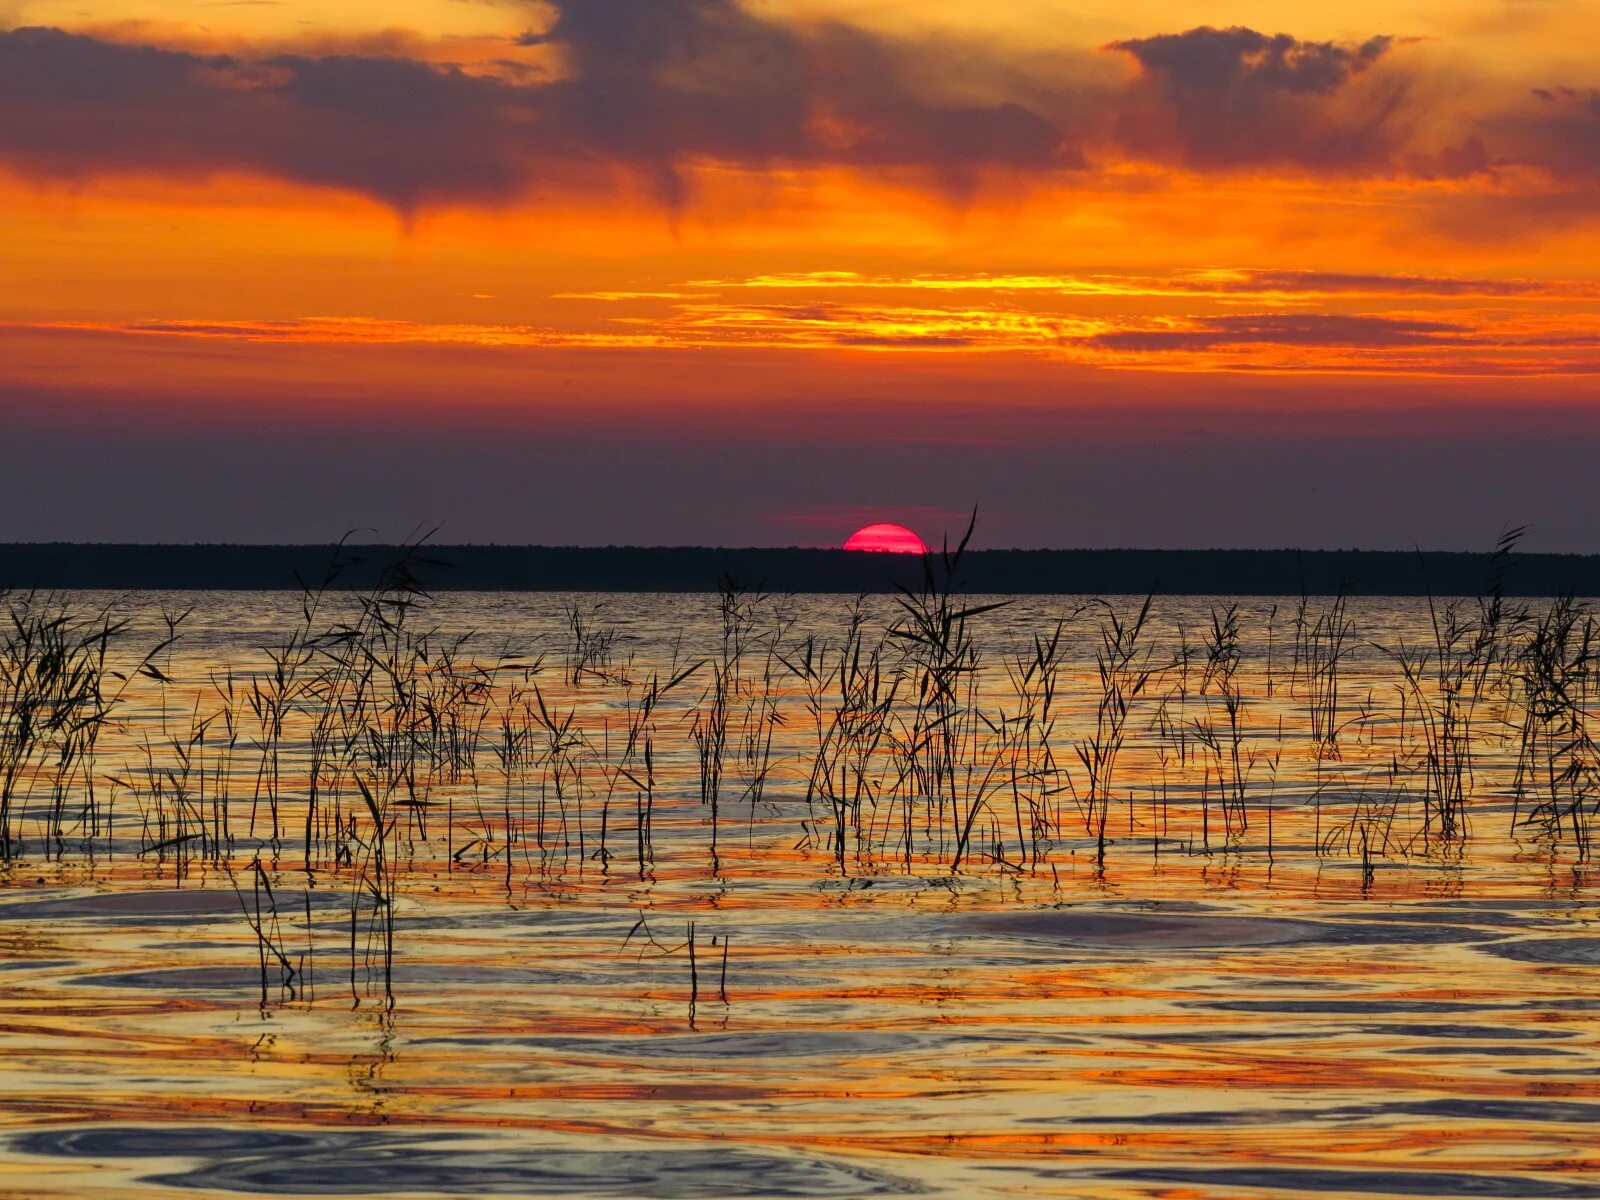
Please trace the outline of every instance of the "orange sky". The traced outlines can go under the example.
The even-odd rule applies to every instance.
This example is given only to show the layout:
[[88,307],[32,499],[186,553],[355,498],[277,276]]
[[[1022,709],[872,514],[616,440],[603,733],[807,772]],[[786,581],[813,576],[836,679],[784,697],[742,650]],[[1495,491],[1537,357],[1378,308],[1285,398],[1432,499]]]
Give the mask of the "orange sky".
[[[342,3],[210,4],[23,0],[0,8],[0,399],[16,435],[5,440],[10,538],[332,537],[351,525],[437,520],[457,540],[832,542],[846,513],[932,525],[979,502],[987,544],[1489,544],[1502,520],[1533,522],[1549,548],[1600,550],[1586,469],[1554,473],[1551,457],[1593,450],[1600,313],[1600,77],[1585,49],[1600,38],[1600,6],[1584,0],[1353,1],[1313,13],[1254,0],[1195,7],[1169,0],[975,6],[950,0],[563,0],[559,3]],[[385,481],[377,450],[426,474],[441,429],[460,442],[432,490]],[[647,505],[615,464],[659,445]],[[142,485],[116,463],[132,437],[160,468]],[[310,482],[278,520],[264,515],[285,471]],[[474,445],[515,479],[489,488],[470,465]],[[196,461],[231,456],[226,480],[182,482]],[[1177,491],[1182,503],[1104,502],[1132,488]],[[306,448],[339,429],[343,471]],[[248,442],[267,427],[283,444],[252,459]],[[52,478],[70,499],[41,505]],[[741,491],[717,472],[737,458]]]

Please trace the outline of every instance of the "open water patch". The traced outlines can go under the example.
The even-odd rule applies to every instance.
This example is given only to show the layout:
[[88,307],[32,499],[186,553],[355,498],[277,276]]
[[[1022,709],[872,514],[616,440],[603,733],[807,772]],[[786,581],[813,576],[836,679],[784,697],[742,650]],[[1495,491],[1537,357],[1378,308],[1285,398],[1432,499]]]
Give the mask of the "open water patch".
[[1296,917],[1261,917],[1173,911],[1137,912],[1060,908],[979,915],[968,920],[972,927],[989,934],[1087,949],[1146,952],[1267,948],[1296,945],[1419,945],[1470,943],[1494,939],[1498,934],[1463,925],[1354,920],[1314,920]]
[[1244,999],[1181,1001],[1179,1007],[1223,1011],[1271,1014],[1342,1015],[1365,1016],[1388,1014],[1426,1014],[1437,1015],[1522,1010],[1518,1004],[1472,1003],[1449,1001],[1407,1000],[1375,998]]
[[1484,947],[1485,951],[1502,958],[1523,962],[1548,965],[1600,967],[1600,937],[1562,937],[1527,939],[1498,943]]
[[1430,1044],[1392,1048],[1387,1052],[1396,1055],[1427,1056],[1485,1056],[1501,1058],[1510,1057],[1545,1057],[1573,1053],[1543,1044],[1535,1045],[1480,1044],[1461,1045],[1439,1042]]
[[618,1038],[584,1037],[453,1037],[422,1039],[416,1043],[473,1046],[513,1044],[574,1054],[629,1059],[711,1060],[716,1061],[756,1059],[822,1059],[833,1060],[883,1057],[915,1051],[942,1044],[946,1038],[902,1031],[793,1030]]
[[[609,971],[605,973],[444,962],[404,961],[394,963],[392,975],[394,987],[471,989],[529,987],[605,987],[656,982],[660,976],[637,970]],[[242,945],[229,948],[242,959],[249,958],[249,964],[166,967],[79,976],[70,982],[93,986],[179,993],[190,991],[226,992],[259,987],[261,975],[253,946]],[[280,976],[275,961],[268,959],[268,981],[275,984]],[[313,961],[313,970],[321,964]]]
[[[179,924],[210,918],[239,918],[253,899],[230,890],[197,887],[181,889],[137,889],[112,892],[71,894],[12,901],[0,904],[0,921],[111,921],[134,920],[142,924]],[[276,893],[278,913],[289,916],[304,910],[307,901],[305,892],[286,890]],[[348,903],[349,897],[334,891],[310,892],[310,906],[315,910]]]
[[[220,994],[260,990],[262,977],[259,967],[213,965],[189,967],[165,968],[80,976],[68,981],[72,984],[156,992],[178,995],[193,993]],[[269,963],[267,977],[269,985],[275,989],[279,985],[280,974],[276,963]]]
[[1435,1100],[1381,1102],[1335,1105],[1318,1108],[1265,1108],[1221,1109],[1031,1118],[1026,1124],[1085,1125],[1112,1127],[1270,1127],[1306,1124],[1345,1124],[1353,1122],[1411,1120],[1431,1122],[1469,1120],[1524,1125],[1550,1124],[1591,1126],[1600,1124],[1600,1104],[1569,1101],[1486,1098],[1444,1098]]
[[1155,1166],[1097,1173],[1099,1178],[1135,1182],[1176,1184],[1217,1189],[1216,1195],[1235,1196],[1240,1188],[1258,1189],[1276,1197],[1299,1191],[1388,1196],[1412,1196],[1460,1198],[1487,1197],[1508,1200],[1597,1200],[1600,1196],[1600,1185],[1561,1179],[1418,1170],[1370,1171],[1335,1169],[1275,1167],[1192,1168]]
[[561,1146],[510,1146],[447,1136],[412,1142],[398,1135],[360,1131],[285,1131],[185,1126],[177,1127],[106,1127],[46,1130],[13,1138],[10,1147],[22,1154],[93,1161],[151,1158],[200,1160],[197,1165],[144,1176],[141,1182],[169,1188],[219,1190],[267,1195],[363,1196],[415,1193],[451,1195],[618,1197],[664,1200],[758,1196],[799,1200],[915,1194],[922,1189],[888,1173],[830,1160],[730,1147],[709,1148],[577,1149]]
[[1357,1032],[1378,1036],[1462,1040],[1478,1040],[1492,1042],[1516,1042],[1560,1040],[1576,1036],[1576,1030],[1557,1029],[1514,1025],[1491,1026],[1459,1024],[1373,1024],[1358,1027]]
[[267,1128],[193,1125],[156,1125],[148,1126],[101,1126],[50,1128],[18,1135],[9,1140],[13,1151],[34,1156],[93,1159],[184,1158],[288,1152],[317,1146],[317,1134]]

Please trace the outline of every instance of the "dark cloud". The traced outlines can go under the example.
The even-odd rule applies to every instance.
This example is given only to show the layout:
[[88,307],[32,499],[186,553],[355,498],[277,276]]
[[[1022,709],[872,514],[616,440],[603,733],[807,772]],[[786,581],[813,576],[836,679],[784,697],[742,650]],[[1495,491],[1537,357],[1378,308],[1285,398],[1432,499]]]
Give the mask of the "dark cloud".
[[1491,118],[1490,133],[1511,162],[1541,169],[1559,180],[1594,185],[1600,182],[1600,89],[1556,87],[1534,89],[1532,105]]
[[559,183],[617,165],[639,171],[669,204],[681,201],[680,165],[707,160],[753,166],[786,163],[922,170],[943,186],[960,186],[986,166],[1036,170],[1081,162],[1052,123],[1016,103],[940,102],[910,80],[894,46],[858,30],[836,25],[804,32],[749,14],[731,0],[563,0],[552,28],[517,40],[559,46],[568,68],[555,83],[479,74],[398,56],[289,54],[256,59],[120,44],[51,29],[0,32],[0,161],[25,172],[68,179],[115,171],[204,174],[236,169],[366,193],[404,210],[435,201],[505,202],[546,181]]
[[1547,88],[1465,129],[1423,103],[1392,38],[1316,43],[1242,28],[1203,28],[1111,43],[1132,71],[1118,81],[1066,52],[1045,56],[968,43],[899,40],[840,23],[788,24],[731,0],[554,0],[552,23],[511,40],[541,49],[538,67],[512,58],[467,69],[410,58],[404,48],[249,57],[126,44],[44,28],[0,32],[0,165],[33,176],[77,180],[119,171],[183,178],[241,171],[366,194],[405,212],[435,203],[508,204],[544,190],[610,187],[620,171],[646,184],[669,207],[683,204],[693,165],[848,167],[962,197],[988,174],[1039,175],[1083,168],[1089,159],[1146,161],[1208,171],[1288,170],[1465,178],[1522,163],[1569,183],[1600,184],[1600,100],[1593,91]]
[[685,157],[704,156],[758,166],[772,161],[814,161],[818,148],[810,132],[811,90],[801,40],[785,27],[750,16],[729,0],[562,0],[556,20],[543,38],[565,50],[572,79],[555,86],[545,98],[558,126],[570,132],[584,151],[648,167],[666,200],[682,199],[675,166]]
[[1403,80],[1392,79],[1377,87],[1359,87],[1363,76],[1390,52],[1394,39],[1379,35],[1358,43],[1305,42],[1284,34],[1266,35],[1251,29],[1199,27],[1186,32],[1113,42],[1108,48],[1129,54],[1139,66],[1139,76],[1123,100],[1116,124],[1116,139],[1131,154],[1210,168],[1291,165],[1330,169],[1370,169],[1389,164],[1402,134],[1395,126],[1406,92]]
[[1113,42],[1111,47],[1131,54],[1146,71],[1189,94],[1224,95],[1245,88],[1273,92],[1324,94],[1333,92],[1381,58],[1390,48],[1393,38],[1378,35],[1358,44],[1301,41],[1285,34],[1268,36],[1243,26],[1220,29],[1206,26],[1179,33]]
[[916,75],[929,64],[908,62],[905,47],[839,23],[801,30],[753,15],[732,0],[561,0],[558,17],[543,39],[564,48],[574,78],[551,89],[549,101],[564,127],[578,132],[587,146],[628,161],[651,164],[666,188],[676,186],[672,166],[686,157],[710,157],[754,166],[774,162],[830,163],[864,168],[928,168],[945,186],[963,187],[976,167],[999,166],[1030,170],[1082,165],[1081,155],[1048,120],[1015,102],[942,102],[926,95]]
[[114,171],[185,175],[245,171],[370,194],[404,210],[434,200],[504,201],[529,183],[528,131],[537,114],[529,90],[399,57],[284,55],[255,60],[121,44],[33,27],[0,34],[0,160],[27,173],[70,179]]
[[1085,341],[1095,348],[1125,352],[1198,351],[1237,346],[1264,344],[1315,347],[1364,347],[1375,348],[1460,342],[1472,334],[1471,327],[1455,323],[1374,316],[1327,314],[1271,314],[1212,317],[1194,321],[1189,328],[1121,331],[1098,335]]
[[1483,147],[1499,187],[1462,190],[1436,212],[1434,228],[1439,233],[1464,240],[1481,238],[1488,229],[1502,245],[1518,241],[1536,243],[1560,231],[1592,222],[1600,212],[1600,89],[1560,86],[1538,88],[1479,118],[1474,136]]

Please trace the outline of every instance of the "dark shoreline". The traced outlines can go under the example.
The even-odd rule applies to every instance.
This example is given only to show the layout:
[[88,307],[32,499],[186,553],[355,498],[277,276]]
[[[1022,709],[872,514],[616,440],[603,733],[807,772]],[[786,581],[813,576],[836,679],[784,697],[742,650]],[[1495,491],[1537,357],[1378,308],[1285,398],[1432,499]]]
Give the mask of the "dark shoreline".
[[[1490,553],[1366,551],[1218,550],[970,550],[960,564],[957,582],[966,591],[1003,594],[1074,594],[1327,595],[1342,589],[1354,595],[1480,595],[1496,570]],[[544,547],[436,545],[417,550],[416,575],[435,590],[704,592],[715,590],[728,575],[750,588],[776,592],[884,593],[921,584],[922,564],[914,557],[808,549],[732,549],[697,547]],[[205,590],[282,590],[320,581],[337,554],[346,563],[335,581],[338,587],[370,587],[382,566],[400,553],[394,546],[266,545],[12,544],[0,544],[0,587],[16,589]],[[1507,594],[1600,596],[1600,555],[1518,554],[1503,577]]]

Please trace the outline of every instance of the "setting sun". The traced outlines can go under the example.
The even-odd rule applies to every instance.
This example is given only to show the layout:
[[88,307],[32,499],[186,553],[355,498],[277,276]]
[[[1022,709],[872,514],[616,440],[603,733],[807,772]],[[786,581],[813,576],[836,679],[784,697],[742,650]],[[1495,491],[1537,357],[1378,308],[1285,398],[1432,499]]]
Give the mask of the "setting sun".
[[844,550],[875,552],[915,554],[927,554],[927,547],[918,535],[904,526],[892,523],[876,523],[859,528],[844,544]]

